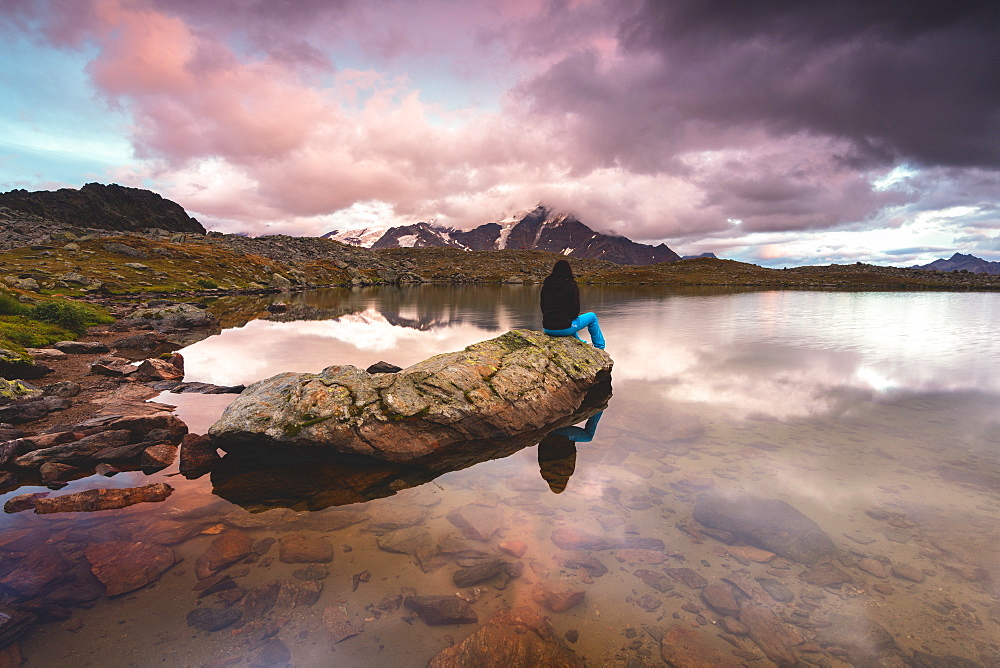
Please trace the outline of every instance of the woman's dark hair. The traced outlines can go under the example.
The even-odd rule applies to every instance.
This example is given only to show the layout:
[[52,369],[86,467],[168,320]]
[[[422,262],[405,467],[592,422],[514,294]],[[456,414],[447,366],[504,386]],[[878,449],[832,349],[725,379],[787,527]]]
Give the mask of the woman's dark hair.
[[561,279],[573,279],[573,275],[571,267],[568,261],[564,260],[558,260],[555,264],[549,277]]

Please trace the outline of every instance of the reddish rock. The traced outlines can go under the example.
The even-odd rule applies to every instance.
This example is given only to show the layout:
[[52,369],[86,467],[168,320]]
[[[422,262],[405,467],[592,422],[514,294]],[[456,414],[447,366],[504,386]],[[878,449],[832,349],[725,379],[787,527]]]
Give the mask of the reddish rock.
[[285,563],[328,563],[332,561],[334,556],[332,543],[319,535],[299,534],[292,534],[281,537],[280,544],[279,560]]
[[674,588],[673,579],[668,577],[664,574],[645,569],[637,569],[633,574],[649,586],[662,593],[666,593]]
[[964,579],[971,582],[978,582],[988,579],[989,576],[986,570],[981,567],[974,565],[958,562],[944,562],[940,565],[957,574]]
[[409,596],[404,599],[404,606],[408,609],[413,610],[426,624],[431,625],[478,623],[478,617],[468,602],[455,596]]
[[542,666],[554,668],[575,668],[584,666],[583,661],[563,643],[546,620],[532,611],[523,608],[509,611],[503,610],[497,612],[488,621],[462,642],[442,650],[428,664],[429,668],[465,668],[469,666]]
[[344,606],[328,606],[324,611],[322,617],[323,624],[329,632],[334,643],[338,643],[348,638],[359,634],[360,632],[352,623]]
[[554,544],[561,549],[570,550],[602,550],[609,549],[611,545],[610,541],[602,537],[595,535],[572,526],[561,526],[552,531],[551,538]]
[[740,610],[740,606],[733,594],[732,590],[728,586],[716,584],[708,585],[702,592],[701,598],[708,606],[720,614],[735,617],[739,616]]
[[92,489],[77,493],[54,497],[40,498],[35,501],[35,513],[42,514],[65,512],[90,512],[122,508],[144,502],[162,502],[171,495],[173,488],[164,483],[157,483],[135,488]]
[[48,483],[56,481],[63,481],[70,480],[82,474],[82,470],[72,465],[53,462],[46,462],[40,466],[39,471],[43,483]]
[[208,436],[188,433],[184,436],[180,446],[180,454],[179,471],[186,476],[196,476],[208,471],[221,459],[213,442]]
[[614,552],[618,561],[631,565],[656,565],[664,562],[669,556],[664,552],[645,549],[621,549]]
[[262,619],[271,609],[277,601],[278,595],[281,589],[281,582],[277,580],[272,581],[254,588],[248,592],[243,600],[243,619],[242,624]]
[[758,604],[747,604],[740,612],[739,621],[746,626],[750,637],[772,661],[782,666],[789,665],[795,665],[799,659],[792,647],[805,641],[799,632],[787,626],[776,614],[766,607]]
[[0,491],[10,489],[17,486],[19,481],[17,475],[8,471],[0,471]]
[[876,577],[881,578],[887,578],[889,574],[889,567],[884,563],[878,560],[871,558],[862,558],[857,563],[858,567]]
[[719,639],[700,630],[676,623],[661,637],[660,644],[661,658],[670,666],[677,668],[711,668],[715,667],[736,668],[746,664],[732,655],[729,646]]
[[726,552],[744,564],[750,561],[760,563],[766,563],[775,557],[775,553],[750,546],[726,546]]
[[27,468],[35,468],[46,462],[73,464],[85,462],[97,453],[108,448],[122,446],[130,442],[131,434],[128,430],[109,430],[86,436],[78,440],[32,451],[17,457],[14,461],[16,466]]
[[104,463],[99,463],[94,470],[95,474],[107,477],[111,477],[121,472],[120,469],[110,464]]
[[848,574],[829,563],[824,563],[800,573],[800,577],[807,582],[821,587],[830,586],[852,582],[853,578]]
[[139,379],[145,381],[174,380],[178,380],[183,378],[184,373],[168,361],[163,359],[150,358],[142,361],[134,372],[134,376]]
[[39,492],[37,493],[28,493],[15,496],[7,500],[4,506],[5,513],[16,513],[35,508],[37,501],[46,497],[51,493],[47,492]]
[[706,580],[694,570],[686,567],[680,568],[670,568],[664,569],[666,574],[675,580],[693,589],[698,589],[703,588],[708,584]]
[[294,608],[300,606],[312,606],[317,602],[323,588],[323,583],[315,579],[301,581],[285,581],[281,583],[281,588],[275,605],[280,608]]
[[585,596],[586,591],[562,586],[552,585],[548,583],[542,582],[533,591],[532,598],[538,605],[554,612],[563,612],[572,608],[582,602]]
[[196,576],[201,580],[229,566],[250,555],[253,541],[246,533],[237,529],[230,529],[220,534],[215,538],[206,551],[197,561],[195,567]]
[[525,542],[517,540],[512,540],[510,541],[506,541],[499,543],[498,548],[502,551],[512,556],[519,558],[526,552],[527,546]]
[[898,563],[894,563],[890,570],[891,575],[898,578],[918,583],[920,583],[924,581],[926,577],[922,571],[910,565]]
[[122,541],[91,544],[85,551],[85,555],[91,566],[91,570],[100,582],[105,585],[107,596],[114,596],[136,590],[158,579],[162,573],[176,563],[177,557],[171,549],[158,544]]
[[59,550],[50,545],[42,545],[28,552],[17,566],[0,578],[0,585],[24,597],[29,598],[35,597],[55,583],[67,578],[70,574],[70,564],[63,556]]
[[195,523],[163,519],[157,519],[134,535],[135,540],[142,542],[149,542],[164,545],[179,543],[187,540],[200,532],[201,526]]
[[447,519],[460,530],[467,539],[486,542],[503,526],[503,512],[501,507],[474,503],[453,509],[446,514]]
[[157,471],[168,467],[174,462],[177,452],[177,446],[170,443],[159,443],[161,444],[152,445],[144,449],[140,458],[140,467],[146,471]]

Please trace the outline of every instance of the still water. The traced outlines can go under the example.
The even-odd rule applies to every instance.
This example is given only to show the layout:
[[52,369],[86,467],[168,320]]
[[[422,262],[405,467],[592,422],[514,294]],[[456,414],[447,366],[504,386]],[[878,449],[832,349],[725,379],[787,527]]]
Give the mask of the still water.
[[[597,311],[614,361],[613,396],[591,439],[553,461],[534,446],[365,503],[309,511],[309,501],[276,508],[274,491],[246,491],[239,506],[214,493],[212,476],[188,481],[168,470],[149,477],[136,473],[74,482],[66,491],[111,484],[125,486],[165,480],[177,489],[166,502],[102,513],[4,516],[4,531],[46,532],[73,560],[91,540],[125,539],[164,519],[181,521],[191,535],[169,545],[181,561],[144,589],[72,610],[71,618],[41,626],[21,643],[28,665],[170,665],[418,666],[474,633],[478,624],[431,626],[399,604],[401,596],[456,595],[470,601],[481,625],[502,607],[526,606],[547,615],[557,638],[591,666],[697,665],[660,647],[661,638],[691,640],[699,657],[717,656],[736,665],[1000,665],[1000,343],[1000,294],[741,292],[583,287],[584,309]],[[369,365],[381,359],[402,367],[518,327],[540,328],[536,286],[446,288],[427,286],[407,289],[333,290],[281,297],[317,319],[279,322],[257,318],[184,349],[188,380],[227,385],[252,382],[283,371],[318,371],[331,364]],[[835,546],[822,568],[748,550],[692,518],[699,497],[718,493],[734,499],[780,499],[813,521]],[[255,554],[229,569],[237,590],[198,597],[195,563],[221,532],[236,529],[254,540]],[[173,404],[193,432],[204,433],[233,396],[164,394],[158,401]],[[520,567],[464,589],[452,581],[457,570],[496,556]],[[332,545],[333,560],[313,566],[281,560],[298,535]],[[189,612],[201,608],[240,610],[243,619],[216,632],[187,626]],[[540,587],[582,594],[582,601],[560,613],[540,607]],[[756,622],[705,594],[722,588],[745,610],[752,604],[772,616]],[[243,300],[213,307],[255,318],[268,303]],[[552,536],[568,528],[603,540],[558,546]],[[478,517],[484,537],[462,532],[455,511]],[[662,550],[621,550],[635,538],[663,540]],[[314,603],[294,594],[303,582],[320,595]]]

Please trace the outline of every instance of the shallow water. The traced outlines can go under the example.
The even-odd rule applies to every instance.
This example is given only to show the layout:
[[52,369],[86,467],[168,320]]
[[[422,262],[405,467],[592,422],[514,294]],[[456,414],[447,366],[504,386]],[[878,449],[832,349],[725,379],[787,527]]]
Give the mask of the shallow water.
[[[662,665],[658,636],[678,623],[754,666],[772,664],[751,638],[737,634],[720,641],[722,615],[703,602],[700,588],[635,573],[689,567],[711,585],[736,580],[798,635],[794,650],[802,661],[819,665],[891,665],[918,652],[976,660],[983,665],[1000,664],[1000,344],[1000,294],[741,292],[583,287],[584,306],[598,313],[615,363],[612,398],[592,441],[577,443],[575,457],[548,458],[540,472],[538,446],[454,472],[380,500],[313,511],[287,508],[254,513],[215,496],[209,475],[190,482],[168,470],[148,477],[136,472],[74,481],[65,491],[166,481],[177,489],[167,501],[103,513],[4,516],[4,533],[26,528],[51,540],[74,562],[90,542],[127,539],[157,519],[175,518],[204,532],[170,546],[183,560],[146,588],[71,611],[71,618],[42,625],[21,642],[27,665],[200,665],[232,658],[232,665],[275,665],[287,660],[267,639],[279,638],[294,665],[423,665],[440,650],[473,634],[476,624],[429,626],[392,602],[399,594],[456,594],[471,600],[481,623],[507,604],[539,608],[532,595],[541,582],[585,592],[583,602],[562,613],[544,610],[558,635],[591,665]],[[288,322],[254,320],[183,349],[189,381],[243,384],[283,371],[318,371],[331,364],[412,363],[518,327],[539,328],[536,286],[447,288],[426,286],[407,289],[334,290],[283,297],[285,301],[329,310],[334,319]],[[197,598],[194,564],[221,530],[239,528],[256,541],[302,534],[323,537],[335,548],[318,602],[246,615],[242,626],[209,633],[186,625],[186,615],[197,607],[222,608],[215,595]],[[777,556],[765,564],[739,559],[691,518],[696,498],[714,490],[731,496],[781,499],[816,522],[838,549],[833,562],[852,582],[824,588],[801,579],[808,567]],[[582,555],[556,547],[551,533],[564,525],[613,539],[657,538],[665,542],[664,564],[641,564],[617,549],[588,550],[608,572],[571,563]],[[457,589],[451,578],[473,549],[526,564],[522,577]],[[305,564],[282,563],[277,543],[261,558],[230,568],[240,587],[250,590],[274,581],[299,582]],[[232,396],[163,394],[194,432],[204,433]],[[501,526],[488,542],[468,541],[446,515],[468,504],[487,505]],[[383,550],[399,530],[414,531],[435,546],[433,559]],[[871,633],[830,642],[830,629],[839,629],[839,615],[877,622],[892,640]],[[343,608],[358,634],[335,643],[321,617],[328,608]],[[913,566],[922,583],[880,573],[879,566]],[[498,551],[498,544],[515,540],[528,546],[520,559]],[[790,591],[791,600],[778,600],[761,589],[776,581]],[[464,541],[458,553],[443,549],[450,539]],[[265,303],[239,304],[249,312],[262,312]]]

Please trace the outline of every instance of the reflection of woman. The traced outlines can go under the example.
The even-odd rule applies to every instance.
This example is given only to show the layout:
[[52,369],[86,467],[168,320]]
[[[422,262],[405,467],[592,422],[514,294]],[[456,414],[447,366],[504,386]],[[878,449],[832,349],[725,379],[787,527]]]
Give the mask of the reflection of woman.
[[565,490],[575,469],[576,451],[575,442],[590,442],[593,438],[603,411],[588,419],[584,428],[573,426],[557,429],[549,434],[539,443],[538,452],[538,461],[541,476],[548,484],[552,492],[558,494]]
[[580,338],[577,332],[587,327],[593,345],[600,349],[605,349],[605,340],[599,326],[597,315],[591,312],[581,314],[579,291],[570,266],[566,260],[558,260],[550,275],[544,280],[540,302],[543,318],[543,331],[550,336],[573,336]]

